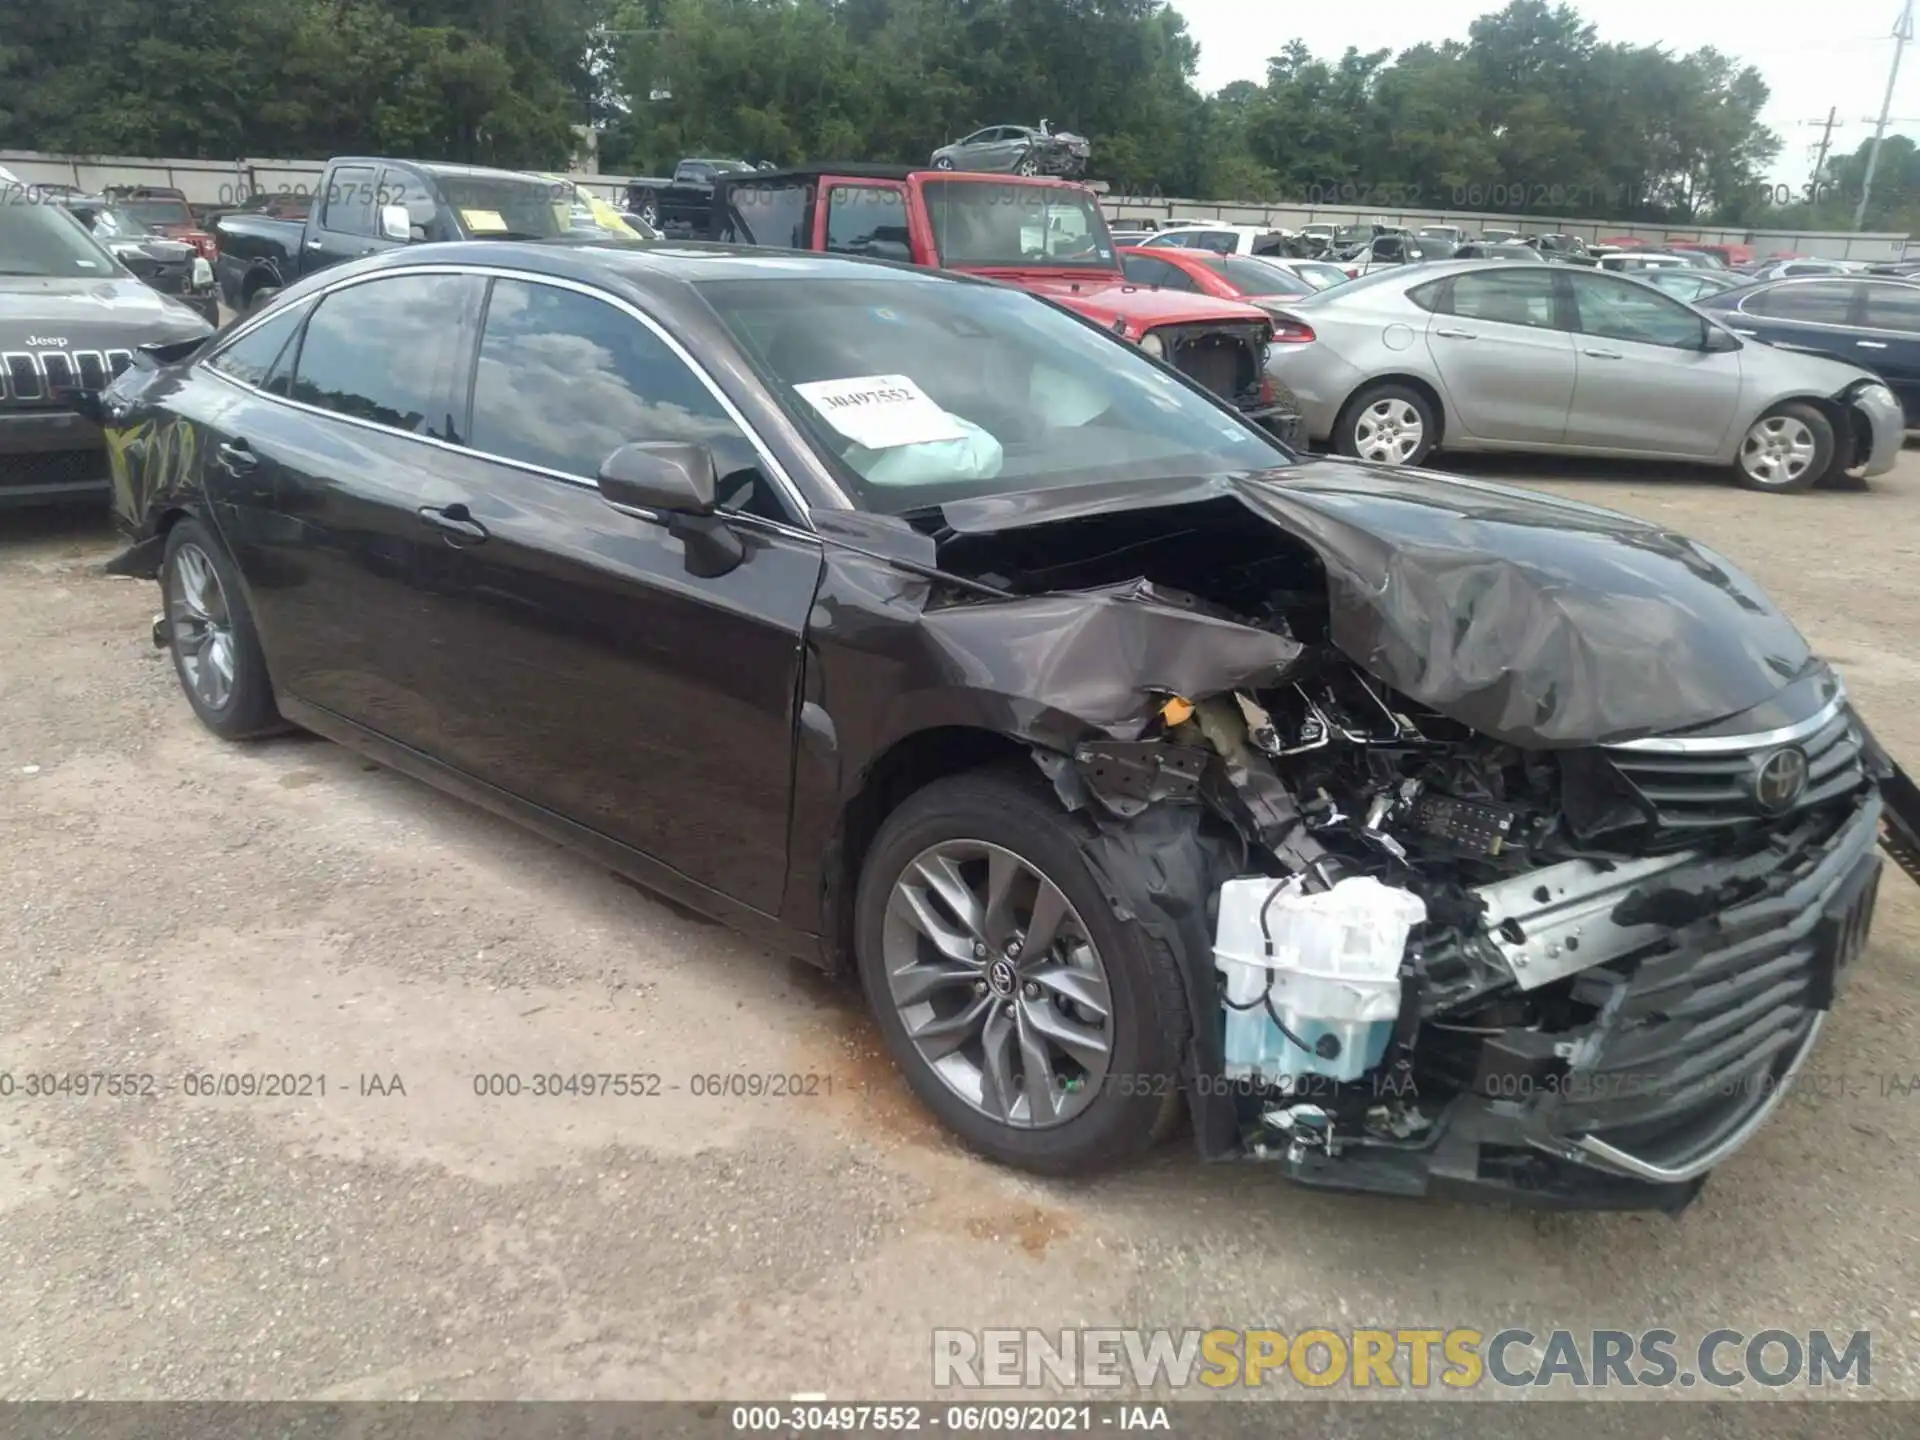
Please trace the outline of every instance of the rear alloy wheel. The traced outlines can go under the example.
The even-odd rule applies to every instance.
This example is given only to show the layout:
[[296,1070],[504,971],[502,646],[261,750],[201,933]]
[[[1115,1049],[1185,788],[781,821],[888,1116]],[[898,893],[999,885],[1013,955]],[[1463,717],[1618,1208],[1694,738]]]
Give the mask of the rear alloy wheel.
[[1335,431],[1335,450],[1342,455],[1388,465],[1418,465],[1432,452],[1437,425],[1428,401],[1417,392],[1403,385],[1388,384],[1369,388],[1349,402]]
[[201,723],[224,739],[243,739],[281,729],[283,724],[276,710],[264,660],[238,578],[217,539],[197,520],[187,519],[177,523],[169,533],[161,575],[168,643],[183,690]]
[[887,1046],[919,1097],[973,1149],[1003,1163],[1046,1174],[1085,1173],[1127,1160],[1164,1135],[1180,1112],[1177,1072],[1186,1034],[1186,1003],[1172,960],[1140,927],[1119,922],[1080,853],[1071,821],[1052,804],[1012,779],[984,772],[939,781],[914,795],[887,820],[868,855],[856,904],[856,945],[862,981]]
[[955,167],[955,163],[952,157],[943,155],[934,160],[933,168],[942,171],[952,171]]
[[642,199],[637,213],[645,224],[652,229],[658,229],[659,211],[657,199],[652,194],[646,194]]
[[1806,490],[1828,472],[1834,458],[1836,442],[1831,423],[1816,407],[1800,402],[1789,402],[1779,405],[1754,422],[1743,439],[1734,465],[1735,479],[1746,488],[1776,493],[1794,493]]

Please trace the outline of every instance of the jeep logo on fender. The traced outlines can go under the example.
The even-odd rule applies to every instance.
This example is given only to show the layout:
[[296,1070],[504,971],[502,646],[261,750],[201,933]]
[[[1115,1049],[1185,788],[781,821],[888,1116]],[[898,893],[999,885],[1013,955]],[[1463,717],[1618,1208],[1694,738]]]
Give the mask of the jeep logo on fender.
[[[99,391],[132,363],[132,351],[125,349],[68,351],[64,349],[40,349],[36,350],[0,353],[0,401],[50,401],[75,390]],[[27,345],[46,344],[46,337],[28,337]]]

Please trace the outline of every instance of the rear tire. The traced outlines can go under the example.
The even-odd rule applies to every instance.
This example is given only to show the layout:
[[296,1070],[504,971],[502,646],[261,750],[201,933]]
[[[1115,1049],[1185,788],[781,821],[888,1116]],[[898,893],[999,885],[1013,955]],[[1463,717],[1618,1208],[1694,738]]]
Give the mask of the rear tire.
[[278,732],[286,728],[277,710],[265,662],[236,567],[210,528],[190,517],[177,522],[168,533],[160,576],[168,626],[168,644],[183,691],[201,723],[222,739],[241,740]]
[[1396,466],[1421,465],[1435,450],[1439,427],[1431,402],[1416,389],[1396,382],[1383,382],[1363,387],[1340,412],[1331,437],[1336,454]]
[[[940,780],[911,796],[885,821],[864,862],[856,900],[854,939],[860,977],[888,1050],[921,1100],[970,1148],[1000,1163],[1046,1175],[1087,1174],[1130,1161],[1172,1131],[1182,1111],[1178,1075],[1191,1024],[1176,961],[1142,927],[1117,919],[1079,848],[1074,822],[1051,801],[1007,774],[975,772]],[[1042,927],[1042,905],[1057,921],[1044,948],[1022,947]],[[910,983],[938,976],[938,986]],[[929,884],[930,873],[951,883]]]
[[954,171],[955,163],[952,157],[943,155],[934,160],[932,168],[942,171]]
[[270,284],[257,287],[247,299],[242,314],[251,315],[265,308],[281,293],[281,287]]
[[1790,401],[1775,406],[1750,425],[1731,468],[1737,484],[1752,490],[1780,494],[1804,492],[1827,475],[1834,462],[1837,441],[1830,421],[1818,408],[1804,402]]

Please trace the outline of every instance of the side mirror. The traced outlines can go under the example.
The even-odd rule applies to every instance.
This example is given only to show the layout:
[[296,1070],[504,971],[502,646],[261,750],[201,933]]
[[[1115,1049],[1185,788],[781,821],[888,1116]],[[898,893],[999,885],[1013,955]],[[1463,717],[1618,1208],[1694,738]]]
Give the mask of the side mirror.
[[382,238],[402,242],[408,241],[413,229],[408,208],[404,205],[388,205],[381,208],[380,225]]
[[1742,349],[1742,343],[1735,335],[1709,323],[1704,325],[1704,335],[1701,349],[1707,353],[1732,353]]
[[608,504],[624,511],[640,510],[664,513],[667,532],[684,545],[686,570],[697,578],[718,578],[738,567],[745,557],[745,543],[716,509],[717,472],[711,451],[703,445],[674,442],[626,444],[604,460],[597,479],[600,491]]
[[599,490],[608,503],[628,508],[702,516],[714,513],[717,475],[712,453],[703,445],[669,442],[627,444],[612,452],[601,465],[598,477]]

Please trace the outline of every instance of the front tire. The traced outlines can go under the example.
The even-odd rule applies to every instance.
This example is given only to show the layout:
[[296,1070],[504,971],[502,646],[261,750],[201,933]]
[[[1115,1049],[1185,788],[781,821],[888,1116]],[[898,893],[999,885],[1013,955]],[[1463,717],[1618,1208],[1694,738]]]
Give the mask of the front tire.
[[952,157],[943,155],[936,158],[933,163],[933,168],[942,171],[954,171],[955,163]]
[[161,575],[168,630],[168,645],[181,686],[196,715],[209,730],[227,740],[248,739],[283,729],[250,612],[236,570],[220,542],[202,522],[190,518],[179,521],[168,533]]
[[1435,449],[1439,426],[1431,402],[1418,391],[1400,383],[1386,382],[1365,387],[1347,403],[1335,424],[1332,445],[1338,455],[1394,466],[1416,466],[1422,463]]
[[1015,174],[1024,177],[1031,177],[1037,175],[1040,167],[1037,156],[1031,151],[1022,157],[1016,167]]
[[867,856],[856,897],[855,946],[862,982],[886,1045],[917,1095],[971,1149],[1003,1164],[1048,1175],[1086,1174],[1113,1167],[1141,1154],[1170,1130],[1181,1109],[1177,1078],[1190,1024],[1174,959],[1140,927],[1117,919],[1079,849],[1074,824],[1058,807],[1007,775],[981,771],[938,781],[912,796],[886,820]]
[[281,287],[273,284],[263,284],[252,291],[241,314],[249,316],[265,308],[281,293]]
[[1798,493],[1806,490],[1827,474],[1833,463],[1837,442],[1831,423],[1822,412],[1810,404],[1796,401],[1779,404],[1755,421],[1744,436],[1732,469],[1736,482],[1746,488],[1771,493]]

